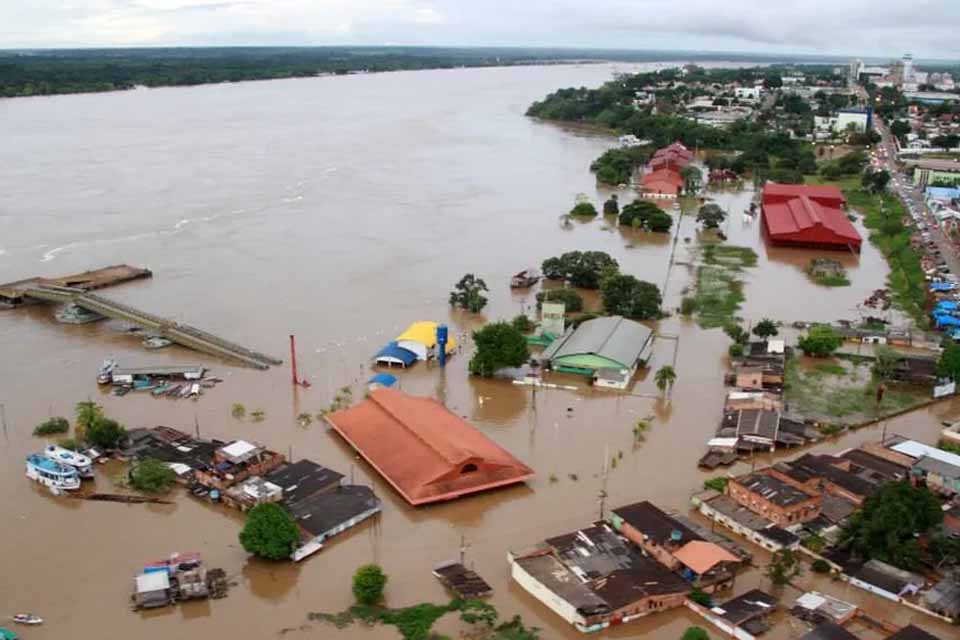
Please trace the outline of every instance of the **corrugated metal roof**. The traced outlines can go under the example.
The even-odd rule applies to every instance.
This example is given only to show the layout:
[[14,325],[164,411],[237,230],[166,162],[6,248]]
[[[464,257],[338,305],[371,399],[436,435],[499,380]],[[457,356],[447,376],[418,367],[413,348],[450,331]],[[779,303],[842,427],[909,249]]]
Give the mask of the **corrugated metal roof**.
[[954,466],[960,466],[960,456],[916,441],[908,440],[890,447],[894,451],[904,454],[913,458],[918,458],[927,457],[942,461]]
[[608,316],[585,321],[572,331],[568,331],[565,336],[551,344],[544,353],[544,357],[552,361],[566,357],[589,354],[596,355],[620,364],[624,368],[630,369],[639,358],[652,335],[652,331],[647,327],[637,322],[618,316]]

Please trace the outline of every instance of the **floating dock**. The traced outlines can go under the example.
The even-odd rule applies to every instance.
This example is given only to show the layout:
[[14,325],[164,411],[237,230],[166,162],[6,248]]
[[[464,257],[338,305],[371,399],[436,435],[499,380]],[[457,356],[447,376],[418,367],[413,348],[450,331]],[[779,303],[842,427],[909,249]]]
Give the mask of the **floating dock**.
[[22,296],[40,301],[75,305],[107,317],[128,322],[148,330],[154,335],[161,336],[184,347],[230,360],[259,369],[267,369],[271,365],[283,364],[280,359],[251,350],[200,329],[152,314],[89,292],[82,288],[41,284],[23,288]]
[[123,264],[110,266],[95,270],[86,271],[78,274],[52,278],[34,277],[0,285],[0,308],[15,308],[30,304],[36,304],[42,302],[25,294],[28,290],[41,286],[49,286],[70,287],[86,291],[91,291],[135,280],[149,278],[154,274],[148,269]]

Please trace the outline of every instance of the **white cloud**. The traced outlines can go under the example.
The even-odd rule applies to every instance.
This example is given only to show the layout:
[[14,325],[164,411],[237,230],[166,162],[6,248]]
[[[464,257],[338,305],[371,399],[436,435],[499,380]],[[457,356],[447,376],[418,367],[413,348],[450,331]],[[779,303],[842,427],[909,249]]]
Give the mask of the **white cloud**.
[[893,56],[909,50],[919,57],[960,58],[960,45],[952,31],[960,16],[958,0],[773,0],[442,0],[8,0],[0,3],[0,47],[190,44],[355,44],[484,45],[766,51],[809,53],[852,53]]

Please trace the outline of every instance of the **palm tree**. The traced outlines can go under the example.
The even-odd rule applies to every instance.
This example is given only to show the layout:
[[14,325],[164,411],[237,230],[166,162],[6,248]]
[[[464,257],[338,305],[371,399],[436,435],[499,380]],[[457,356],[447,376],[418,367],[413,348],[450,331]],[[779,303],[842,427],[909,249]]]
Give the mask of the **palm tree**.
[[658,369],[655,375],[655,380],[657,388],[663,393],[666,391],[672,391],[672,387],[677,377],[675,370],[671,365],[664,365]]
[[76,419],[75,437],[79,440],[84,440],[90,427],[97,421],[103,418],[103,410],[101,406],[89,399],[85,401],[78,402],[75,407]]

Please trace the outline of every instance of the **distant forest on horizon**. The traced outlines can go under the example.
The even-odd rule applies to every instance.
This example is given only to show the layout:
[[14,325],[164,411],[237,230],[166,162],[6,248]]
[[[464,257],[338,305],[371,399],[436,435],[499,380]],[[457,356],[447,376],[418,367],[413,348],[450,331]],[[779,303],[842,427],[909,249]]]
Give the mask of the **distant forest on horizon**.
[[742,53],[600,49],[489,47],[465,48],[430,47],[187,47],[0,50],[0,98],[125,90],[137,87],[185,86],[228,82],[305,77],[329,74],[563,63],[568,62],[604,62],[723,61],[749,63],[769,62],[807,64],[821,62],[844,63],[840,57]]

